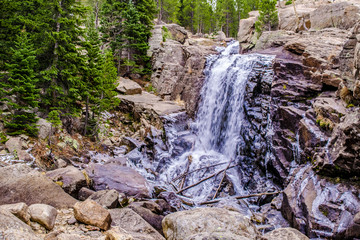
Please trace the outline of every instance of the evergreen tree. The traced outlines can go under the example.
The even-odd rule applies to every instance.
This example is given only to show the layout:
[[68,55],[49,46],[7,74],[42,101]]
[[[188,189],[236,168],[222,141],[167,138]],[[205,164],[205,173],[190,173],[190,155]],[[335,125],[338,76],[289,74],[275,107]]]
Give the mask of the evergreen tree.
[[117,62],[118,73],[123,74],[136,73],[145,74],[150,72],[150,58],[147,57],[148,41],[151,35],[151,30],[153,26],[153,22],[152,21],[156,12],[156,6],[154,0],[137,0],[136,2],[120,0],[108,0],[104,3],[103,12],[102,31],[104,34],[103,36],[106,43],[110,43],[111,48],[114,53],[114,56]]
[[83,24],[82,17],[86,9],[80,3],[75,0],[53,0],[48,2],[49,12],[52,17],[48,19],[51,24],[47,35],[48,39],[47,45],[48,49],[48,58],[51,59],[47,68],[43,73],[42,83],[45,90],[45,95],[43,99],[43,103],[48,111],[55,109],[60,110],[65,114],[77,114],[81,108],[79,106],[81,79],[79,75],[80,69],[84,61],[84,56],[81,52],[79,46],[82,44],[80,38],[83,34],[83,30],[79,27]]
[[9,74],[9,80],[2,86],[6,88],[6,92],[8,104],[11,108],[12,114],[10,117],[10,122],[6,123],[7,133],[10,135],[26,134],[30,136],[36,136],[38,131],[38,130],[35,124],[37,120],[34,110],[38,105],[39,95],[36,86],[38,80],[35,71],[37,64],[34,47],[29,38],[28,34],[23,30],[17,37],[14,43],[14,47],[10,48],[11,52],[12,52],[9,59],[9,63],[6,63],[6,68]]
[[158,21],[163,21],[167,23],[171,23],[172,22],[177,23],[178,21],[177,14],[179,10],[179,4],[178,0],[157,0],[158,12]]
[[265,29],[269,31],[273,28],[277,26],[278,22],[278,15],[276,7],[277,0],[260,0],[259,5],[259,12],[260,14],[255,24],[256,30],[259,34]]
[[0,71],[4,71],[6,63],[10,54],[10,48],[16,40],[16,36],[20,33],[23,27],[25,27],[28,33],[28,37],[32,40],[34,47],[37,51],[37,55],[43,52],[44,42],[43,41],[44,35],[47,29],[47,17],[45,4],[46,0],[1,0],[0,3]]

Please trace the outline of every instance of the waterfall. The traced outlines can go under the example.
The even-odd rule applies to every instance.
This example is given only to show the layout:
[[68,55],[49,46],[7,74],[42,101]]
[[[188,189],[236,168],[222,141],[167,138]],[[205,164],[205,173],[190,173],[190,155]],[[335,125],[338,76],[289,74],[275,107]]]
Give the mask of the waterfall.
[[[246,86],[249,75],[258,61],[267,61],[271,64],[273,57],[257,54],[239,55],[239,42],[234,42],[226,48],[219,48],[219,54],[208,57],[205,72],[205,81],[201,93],[201,100],[195,120],[187,124],[181,123],[179,128],[179,118],[183,118],[183,113],[170,115],[167,119],[169,123],[165,128],[167,135],[169,153],[162,152],[159,157],[164,159],[159,170],[159,181],[165,183],[180,181],[174,177],[181,175],[187,169],[192,173],[187,175],[184,187],[189,186],[225,168],[230,163],[231,169],[227,171],[228,181],[233,187],[227,190],[231,194],[247,194],[241,183],[241,170],[236,166],[240,160],[238,154],[242,139],[240,135],[241,129],[245,120],[244,107],[244,96],[246,92]],[[221,172],[218,176],[205,181],[198,185],[183,192],[184,196],[189,196],[196,202],[207,200],[213,197],[223,175]],[[204,168],[199,171],[193,171],[200,168]],[[203,167],[217,165],[210,168]]]

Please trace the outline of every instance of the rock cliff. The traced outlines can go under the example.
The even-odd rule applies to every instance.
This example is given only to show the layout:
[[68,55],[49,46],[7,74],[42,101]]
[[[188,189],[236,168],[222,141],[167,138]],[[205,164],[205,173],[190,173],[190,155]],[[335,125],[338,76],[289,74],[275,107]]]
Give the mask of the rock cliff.
[[188,33],[185,29],[175,24],[168,24],[164,25],[156,25],[153,31],[153,35],[149,42],[150,46],[149,54],[152,58],[153,73],[150,80],[160,96],[166,100],[173,100],[184,101],[186,110],[190,115],[194,115],[196,110],[200,94],[199,94],[204,78],[203,72],[206,60],[206,56],[216,53],[215,46],[219,45],[211,39],[193,37],[189,38]]
[[[293,6],[279,8],[279,31],[265,32],[258,38],[254,32],[254,25],[256,14],[240,22],[239,40],[243,51],[256,52],[276,55],[273,66],[274,75],[268,95],[271,96],[270,105],[270,122],[273,132],[270,142],[271,155],[269,159],[263,158],[258,163],[268,172],[274,174],[274,181],[285,188],[282,209],[283,216],[289,221],[291,225],[311,237],[350,239],[360,236],[356,223],[356,215],[360,210],[359,188],[357,182],[360,152],[359,125],[359,49],[360,7],[358,1],[338,1],[334,3],[322,2],[311,4],[312,1],[295,1],[299,21],[296,20]],[[267,110],[267,105],[257,111],[258,115]],[[266,120],[264,115],[260,121]]]

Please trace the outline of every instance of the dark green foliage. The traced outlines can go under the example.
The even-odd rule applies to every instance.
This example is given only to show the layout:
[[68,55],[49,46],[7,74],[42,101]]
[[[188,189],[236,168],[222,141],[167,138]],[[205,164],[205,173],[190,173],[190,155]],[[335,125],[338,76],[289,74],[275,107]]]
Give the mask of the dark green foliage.
[[179,10],[180,4],[181,3],[177,0],[157,0],[158,10],[158,19],[159,21],[163,21],[167,23],[172,23],[170,22],[177,23],[178,21],[178,16],[177,14]]
[[260,16],[259,14],[258,20],[255,24],[256,30],[259,34],[259,36],[261,35],[262,31],[266,30],[271,32],[272,28],[273,28],[277,26],[278,22],[278,15],[276,7],[277,0],[260,0],[259,5],[259,10]]
[[104,41],[110,44],[112,50],[117,64],[118,73],[123,75],[126,74],[135,73],[146,74],[150,72],[149,62],[150,58],[146,55],[148,47],[148,39],[150,38],[153,25],[152,21],[156,12],[156,8],[155,3],[151,0],[139,0],[133,3],[132,1],[114,0],[106,0],[103,6],[102,30]]
[[14,46],[10,48],[11,54],[8,63],[5,64],[10,77],[1,84],[6,96],[5,99],[11,110],[12,115],[10,117],[10,121],[5,124],[5,126],[9,135],[13,135],[26,134],[30,136],[36,136],[38,131],[35,124],[37,120],[34,110],[38,105],[39,101],[39,91],[36,87],[38,80],[35,71],[37,64],[34,47],[29,39],[28,34],[24,29],[17,37],[14,43]]
[[117,74],[111,51],[106,52],[105,57],[101,52],[100,47],[101,43],[98,30],[96,28],[95,19],[93,15],[89,20],[87,24],[84,46],[84,50],[86,51],[86,60],[83,67],[82,78],[82,91],[81,95],[86,107],[85,118],[84,135],[87,135],[90,115],[90,109],[94,115],[92,117],[94,120],[95,116],[99,116],[101,112],[111,109],[111,105],[116,94],[114,91]]
[[60,117],[60,112],[58,110],[54,110],[50,112],[49,113],[47,119],[52,125],[52,127],[56,128],[56,129],[60,127],[62,124]]
[[48,56],[51,60],[48,67],[43,73],[42,83],[45,90],[45,94],[43,102],[47,109],[56,108],[66,114],[74,114],[78,113],[80,108],[77,101],[80,99],[81,80],[79,75],[80,69],[84,61],[84,57],[77,46],[81,45],[80,38],[83,34],[83,30],[79,27],[83,22],[81,17],[85,12],[85,8],[74,0],[54,0],[49,2],[49,6],[51,10],[51,18],[48,20],[52,23],[47,36],[49,41],[45,42],[50,50]]
[[239,24],[240,19],[248,17],[248,12],[252,10],[256,9],[256,0],[219,0],[211,2],[204,0],[179,0],[177,16],[178,22],[193,33],[209,33],[216,32],[220,30],[224,31],[228,37],[236,37],[238,32]]

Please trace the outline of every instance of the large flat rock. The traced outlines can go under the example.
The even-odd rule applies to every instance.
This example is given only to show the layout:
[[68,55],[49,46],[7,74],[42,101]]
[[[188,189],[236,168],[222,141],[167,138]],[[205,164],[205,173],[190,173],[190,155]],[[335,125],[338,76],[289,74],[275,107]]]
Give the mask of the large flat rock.
[[47,204],[57,208],[63,208],[72,207],[76,202],[76,200],[66,193],[64,191],[60,186],[56,184],[44,175],[37,171],[32,169],[24,164],[17,164],[11,166],[0,168],[0,204],[7,204],[23,202],[29,205],[39,203]]
[[172,101],[165,101],[161,98],[153,94],[151,94],[147,92],[142,92],[142,94],[128,95],[118,95],[117,97],[126,103],[133,105],[136,109],[137,108],[145,110],[149,110],[153,111],[160,116],[169,114],[182,111],[185,109],[181,106]]

